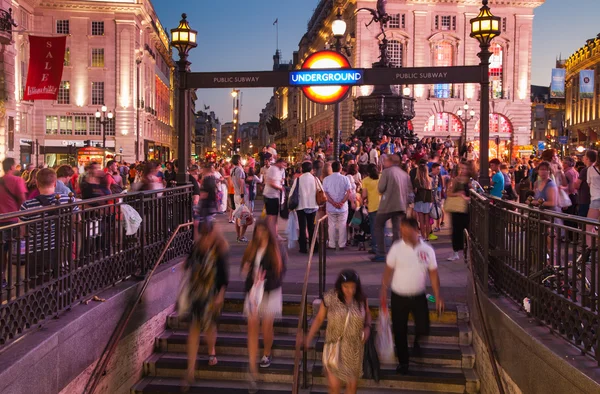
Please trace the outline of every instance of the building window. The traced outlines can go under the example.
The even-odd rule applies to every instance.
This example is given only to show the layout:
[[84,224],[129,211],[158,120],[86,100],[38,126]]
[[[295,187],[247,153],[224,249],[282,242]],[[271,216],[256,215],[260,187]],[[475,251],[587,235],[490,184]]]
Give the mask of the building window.
[[86,135],[87,133],[87,117],[85,116],[75,116],[74,119],[74,127],[75,125],[74,134],[77,135]]
[[94,36],[103,36],[104,34],[104,22],[102,21],[92,21],[91,30],[91,35]]
[[434,115],[430,116],[428,120],[425,125],[424,132],[426,135],[437,134],[441,134],[446,135],[450,134],[459,135],[462,133],[463,129],[462,121],[455,115],[451,113],[445,112],[441,112]]
[[397,67],[402,67],[403,63],[403,47],[402,43],[396,40],[390,40],[388,44],[388,53],[392,66]]
[[504,17],[502,19],[502,33],[503,33],[507,31],[507,19],[508,18]]
[[91,94],[92,100],[92,105],[104,105],[104,82],[92,82],[92,90]]
[[72,135],[73,125],[73,117],[71,116],[60,116],[60,135]]
[[91,66],[94,67],[104,67],[105,64],[104,59],[104,48],[92,48]]
[[89,119],[89,135],[93,135],[97,136],[101,135],[101,127],[100,120],[94,117],[95,116],[90,116]]
[[23,112],[22,112],[20,114],[20,125],[19,132],[25,134],[29,133],[28,132],[28,130],[27,113]]
[[446,30],[446,31],[450,30],[455,31],[456,29],[456,16],[444,15],[436,15],[434,19],[434,26],[435,30]]
[[23,100],[24,94],[24,93],[26,86],[27,74],[28,68],[25,61],[21,61],[21,84],[20,95],[20,99]]
[[[434,57],[433,62],[435,67],[447,67],[453,65],[453,54],[454,48],[451,43],[446,41],[434,43]],[[433,96],[436,98],[450,98],[452,95],[452,84],[435,84],[434,87]]]
[[107,119],[108,121],[104,126],[104,131],[107,136],[114,136],[115,134],[115,120],[113,119]]
[[65,50],[64,62],[64,66],[70,66],[70,49],[68,46]]
[[392,28],[390,29],[397,28],[405,28],[405,14],[391,14],[389,20],[386,25],[387,28]]
[[493,43],[491,47],[492,56],[490,58],[489,74],[490,76],[491,97],[496,99],[503,98],[503,49],[501,45]]
[[70,104],[70,82],[68,81],[62,81],[60,84],[58,93],[57,102],[59,104]]
[[69,27],[69,20],[57,20],[56,25],[56,33],[59,34],[66,34],[66,35],[70,34]]
[[58,116],[46,116],[46,134],[49,135],[56,135],[58,131]]

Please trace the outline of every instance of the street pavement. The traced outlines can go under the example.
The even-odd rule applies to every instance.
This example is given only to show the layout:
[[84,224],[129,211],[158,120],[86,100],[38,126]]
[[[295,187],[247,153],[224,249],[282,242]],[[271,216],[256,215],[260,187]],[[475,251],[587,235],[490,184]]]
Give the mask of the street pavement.
[[[358,247],[348,247],[343,250],[327,250],[326,267],[326,289],[331,288],[335,282],[340,271],[347,268],[352,268],[359,273],[363,286],[372,303],[377,303],[380,286],[385,263],[369,261],[372,256],[365,251],[358,251]],[[442,296],[447,303],[466,303],[466,291],[470,273],[461,255],[461,259],[452,262],[445,260],[452,254],[449,216],[446,220],[446,225],[441,231],[436,233],[439,239],[430,243],[435,248],[442,291]],[[230,291],[242,291],[242,279],[239,273],[239,267],[246,244],[236,242],[235,225],[227,222],[228,214],[217,215],[218,227],[222,232],[230,245]],[[284,294],[301,294],[308,258],[308,254],[299,254],[297,246],[288,250],[288,261],[287,270],[284,280]],[[315,250],[309,278],[309,295],[318,295],[319,269],[318,250]],[[278,232],[280,236],[286,238],[287,221],[279,218],[278,225]],[[260,218],[262,207],[262,201],[257,200],[254,213],[256,219]],[[254,226],[249,226],[246,236],[250,240]],[[388,245],[393,240],[387,237]]]

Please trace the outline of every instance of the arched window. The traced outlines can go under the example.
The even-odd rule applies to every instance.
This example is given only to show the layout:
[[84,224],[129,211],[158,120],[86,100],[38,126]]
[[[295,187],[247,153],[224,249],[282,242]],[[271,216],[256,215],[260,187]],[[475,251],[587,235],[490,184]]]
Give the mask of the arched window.
[[489,72],[490,78],[490,89],[492,98],[503,98],[503,48],[500,44],[494,43],[490,47],[492,54],[490,60]]
[[[497,113],[491,113],[489,123],[489,136],[508,134],[513,132],[513,128],[511,123],[509,119],[505,116],[501,114]],[[475,126],[475,131],[476,135],[479,135],[480,129],[480,121],[478,120]]]
[[424,130],[425,135],[440,134],[448,135],[449,134],[460,135],[463,129],[463,125],[461,121],[455,114],[446,112],[442,112],[431,115],[425,125]]
[[403,67],[403,46],[401,42],[397,40],[390,40],[388,43],[388,53],[391,63],[393,67]]
[[[445,41],[441,41],[433,44],[433,65],[437,67],[447,67],[453,65],[453,56],[454,48],[451,42]],[[450,98],[452,95],[452,84],[434,84],[434,98]]]

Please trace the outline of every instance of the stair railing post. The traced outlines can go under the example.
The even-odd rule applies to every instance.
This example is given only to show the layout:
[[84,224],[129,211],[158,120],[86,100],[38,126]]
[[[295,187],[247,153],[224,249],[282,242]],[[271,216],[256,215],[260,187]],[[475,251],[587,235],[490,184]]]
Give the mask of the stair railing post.
[[[307,353],[306,346],[303,346],[303,376],[302,389],[305,390],[308,388],[308,373],[307,375],[308,366]],[[308,319],[307,315],[308,307],[308,301],[307,303],[308,297],[305,293],[304,303],[303,320],[303,326],[304,338],[306,338],[308,330]]]
[[328,217],[322,223],[322,232],[323,236],[320,245],[322,249],[323,253],[323,261],[322,278],[321,299],[324,292],[325,292],[326,280],[326,271],[327,249],[326,244],[328,237]]
[[319,245],[319,298],[323,300],[324,286],[323,279],[324,251],[325,247],[323,241],[323,222],[318,222],[317,237],[318,237]]

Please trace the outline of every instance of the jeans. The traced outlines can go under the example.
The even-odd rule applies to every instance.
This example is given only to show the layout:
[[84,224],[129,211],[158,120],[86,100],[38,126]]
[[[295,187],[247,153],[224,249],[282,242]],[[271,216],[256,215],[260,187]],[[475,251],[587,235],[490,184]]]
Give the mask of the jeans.
[[369,212],[368,214],[370,227],[371,239],[371,247],[377,254],[377,246],[375,232],[375,223],[376,219],[377,211],[373,211],[375,212]]
[[[297,214],[299,226],[299,237],[298,241],[299,247],[300,252],[307,252],[314,235],[315,219],[317,211],[309,213],[303,210],[296,210]],[[307,235],[307,228],[308,230],[308,238]]]
[[456,252],[460,251],[464,249],[464,230],[467,229],[468,231],[469,223],[469,213],[460,213],[452,212],[451,214],[452,226],[452,243],[453,251]]
[[[329,239],[328,246],[331,248],[335,248],[336,245],[341,248],[345,248],[347,241],[347,225],[348,211],[339,213],[333,212],[328,212],[328,223]],[[336,230],[337,232],[337,238],[336,235]]]
[[396,212],[382,213],[378,212],[376,216],[375,222],[375,234],[377,249],[377,256],[384,256],[386,255],[384,231],[386,222],[391,219],[392,221],[393,241],[395,242],[400,239],[400,223],[401,219],[405,216],[405,212],[398,211]]
[[408,319],[409,313],[412,313],[415,325],[415,344],[420,337],[429,335],[430,324],[429,317],[429,311],[427,301],[425,294],[414,296],[404,296],[398,295],[392,292],[391,303],[392,327],[396,349],[396,354],[400,365],[404,366],[408,366],[409,362],[408,333]]

